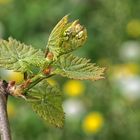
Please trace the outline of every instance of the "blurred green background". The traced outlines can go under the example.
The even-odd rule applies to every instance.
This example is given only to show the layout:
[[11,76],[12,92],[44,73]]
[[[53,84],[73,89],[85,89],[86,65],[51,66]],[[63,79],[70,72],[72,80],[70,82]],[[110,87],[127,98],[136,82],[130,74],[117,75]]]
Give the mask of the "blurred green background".
[[[50,126],[36,115],[32,110],[24,101],[15,99],[10,96],[8,107],[8,111],[10,119],[12,134],[14,140],[85,140],[140,140],[140,13],[140,0],[60,0],[62,1],[55,0],[0,0],[0,38],[6,39],[10,36],[27,44],[31,44],[35,47],[44,49],[50,32],[54,26],[64,15],[69,14],[71,19],[80,19],[81,24],[88,28],[88,39],[83,48],[78,49],[75,53],[80,56],[89,58],[100,66],[104,66],[107,67],[105,77],[107,79],[95,82],[71,80],[57,77],[48,80],[52,85],[59,84],[64,94],[64,101],[63,106],[66,113],[66,117],[64,129],[60,129]],[[0,74],[7,80],[15,79],[18,83],[22,79],[22,75],[1,69]]]

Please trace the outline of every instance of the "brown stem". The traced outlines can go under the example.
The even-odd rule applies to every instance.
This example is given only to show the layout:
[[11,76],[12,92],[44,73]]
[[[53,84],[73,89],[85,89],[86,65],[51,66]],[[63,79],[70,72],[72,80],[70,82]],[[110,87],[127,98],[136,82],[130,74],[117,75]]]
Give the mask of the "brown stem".
[[11,140],[11,135],[10,130],[8,117],[7,112],[7,101],[8,95],[6,91],[7,85],[8,84],[3,81],[0,81],[0,130],[1,140]]

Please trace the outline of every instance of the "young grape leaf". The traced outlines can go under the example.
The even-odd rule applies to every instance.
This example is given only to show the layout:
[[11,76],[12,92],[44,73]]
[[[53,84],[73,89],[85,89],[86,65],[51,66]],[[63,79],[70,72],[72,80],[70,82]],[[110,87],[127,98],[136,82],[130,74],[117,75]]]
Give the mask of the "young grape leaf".
[[47,49],[54,55],[54,59],[57,59],[57,57],[63,54],[69,53],[70,52],[82,46],[85,42],[87,38],[87,32],[85,27],[81,26],[78,20],[76,20],[73,22],[68,22],[68,16],[64,16],[58,23],[54,28],[51,33],[49,37],[48,43],[47,45]]
[[57,24],[52,31],[50,35],[48,40],[47,49],[50,49],[48,50],[54,54],[54,55],[58,55],[59,52],[61,48],[60,47],[61,41],[62,43],[62,37],[61,39],[62,33],[63,31],[66,26],[66,25],[68,21],[68,16],[64,16]]
[[53,87],[46,82],[46,79],[38,84],[32,89],[30,90],[26,96],[28,102],[31,103],[33,110],[41,117],[45,120],[49,122],[51,124],[56,126],[57,127],[62,127],[64,122],[64,114],[62,106],[62,95],[58,88],[54,87]]
[[76,57],[71,54],[66,54],[61,56],[60,56],[55,65],[56,70],[55,68],[54,73],[54,74],[58,74],[62,76],[74,79],[85,80],[91,80],[93,81],[98,80],[104,78],[103,75],[105,68],[100,68],[97,66],[95,66],[95,64],[89,62],[91,61],[84,58],[82,58]]
[[9,38],[9,40],[8,41],[4,40],[0,40],[0,67],[6,68],[11,70],[23,72],[28,71],[32,71],[31,67],[32,68],[41,67],[43,67],[43,66],[45,62],[44,53],[39,50],[35,49],[31,46],[28,46],[15,40],[16,39]]

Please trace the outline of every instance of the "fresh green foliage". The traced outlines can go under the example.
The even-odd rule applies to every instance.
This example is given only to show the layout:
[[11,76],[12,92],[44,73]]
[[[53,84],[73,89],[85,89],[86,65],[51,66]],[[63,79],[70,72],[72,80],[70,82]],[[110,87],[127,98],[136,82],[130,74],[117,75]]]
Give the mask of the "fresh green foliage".
[[104,69],[105,68],[100,68],[96,66],[94,65],[96,64],[91,63],[89,59],[76,57],[71,54],[65,54],[67,55],[63,55],[60,57],[55,65],[56,68],[54,72],[56,74],[61,74],[59,75],[74,79],[85,80],[92,80],[92,81],[104,78],[102,75],[103,75]]
[[11,70],[23,72],[30,71],[34,71],[30,68],[35,67],[42,67],[45,61],[44,55],[42,51],[40,50],[35,49],[31,46],[28,46],[15,40],[16,39],[9,38],[9,40],[8,41],[2,40],[0,40],[0,67],[3,67]]
[[87,33],[86,29],[82,26],[80,25],[78,20],[73,21],[75,22],[69,23],[68,22],[68,16],[66,16],[62,18],[52,31],[49,38],[47,46],[47,49],[54,54],[54,58],[58,57],[60,55],[65,54],[71,51],[76,49],[77,48],[82,46],[85,42],[87,38]]
[[32,106],[34,111],[41,117],[45,120],[54,125],[58,127],[62,127],[63,125],[64,119],[64,115],[62,107],[62,93],[58,88],[54,87],[53,87],[45,80],[38,84],[30,90],[26,97],[28,102],[31,103]]
[[[68,16],[65,16],[55,27],[51,33],[48,42],[46,51],[44,53],[40,50],[35,49],[32,47],[21,43],[10,37],[8,41],[2,40],[0,42],[0,67],[20,72],[24,72],[26,76],[23,82],[19,85],[14,84],[9,82],[9,95],[21,97],[25,99],[32,104],[33,110],[41,117],[45,120],[57,127],[63,127],[64,115],[62,107],[62,94],[57,87],[52,87],[47,83],[45,79],[54,75],[60,75],[75,79],[84,80],[93,80],[91,81],[102,79],[103,77],[104,68],[100,68],[91,63],[90,60],[83,58],[79,58],[72,55],[71,52],[84,44],[87,38],[87,32],[85,28],[79,24],[79,20],[73,21],[75,22],[68,23]],[[34,70],[39,69],[38,72],[34,73]]]

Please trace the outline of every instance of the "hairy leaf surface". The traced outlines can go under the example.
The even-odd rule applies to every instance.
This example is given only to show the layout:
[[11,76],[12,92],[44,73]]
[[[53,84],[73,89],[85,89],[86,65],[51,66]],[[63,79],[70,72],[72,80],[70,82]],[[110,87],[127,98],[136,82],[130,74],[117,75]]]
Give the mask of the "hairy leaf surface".
[[57,56],[59,54],[60,50],[61,49],[62,49],[60,46],[60,45],[62,42],[62,34],[64,30],[66,27],[68,20],[68,16],[66,16],[62,18],[57,24],[52,31],[49,37],[48,41],[47,48],[49,48],[49,52],[50,51],[55,55]]
[[103,76],[104,68],[100,68],[94,64],[89,62],[91,61],[84,58],[82,58],[76,57],[70,54],[66,54],[66,55],[61,56],[58,60],[55,65],[56,68],[54,72],[56,74],[60,74],[62,76],[74,79],[85,80],[91,80],[93,81],[98,80],[104,78]]
[[27,101],[32,104],[32,107],[35,112],[41,117],[45,120],[49,122],[51,124],[56,126],[57,127],[62,127],[64,122],[64,114],[62,106],[62,95],[58,88],[54,87],[53,87],[46,82],[46,79],[45,82],[42,82],[38,84],[32,89],[29,92],[27,96]]
[[28,46],[15,40],[16,39],[9,38],[9,40],[8,41],[2,40],[0,40],[0,67],[6,68],[11,70],[24,72],[27,71],[32,71],[32,69],[38,67],[42,67],[44,65],[45,61],[44,54],[39,50],[35,49],[31,46]]
[[53,53],[54,57],[54,59],[57,59],[57,57],[63,54],[69,53],[70,52],[82,46],[85,42],[87,38],[87,33],[86,28],[80,25],[79,20],[76,20],[72,22],[68,22],[68,17],[67,15],[63,17],[54,28],[51,33],[49,37],[48,44],[47,43],[47,48],[49,51],[49,52]]

